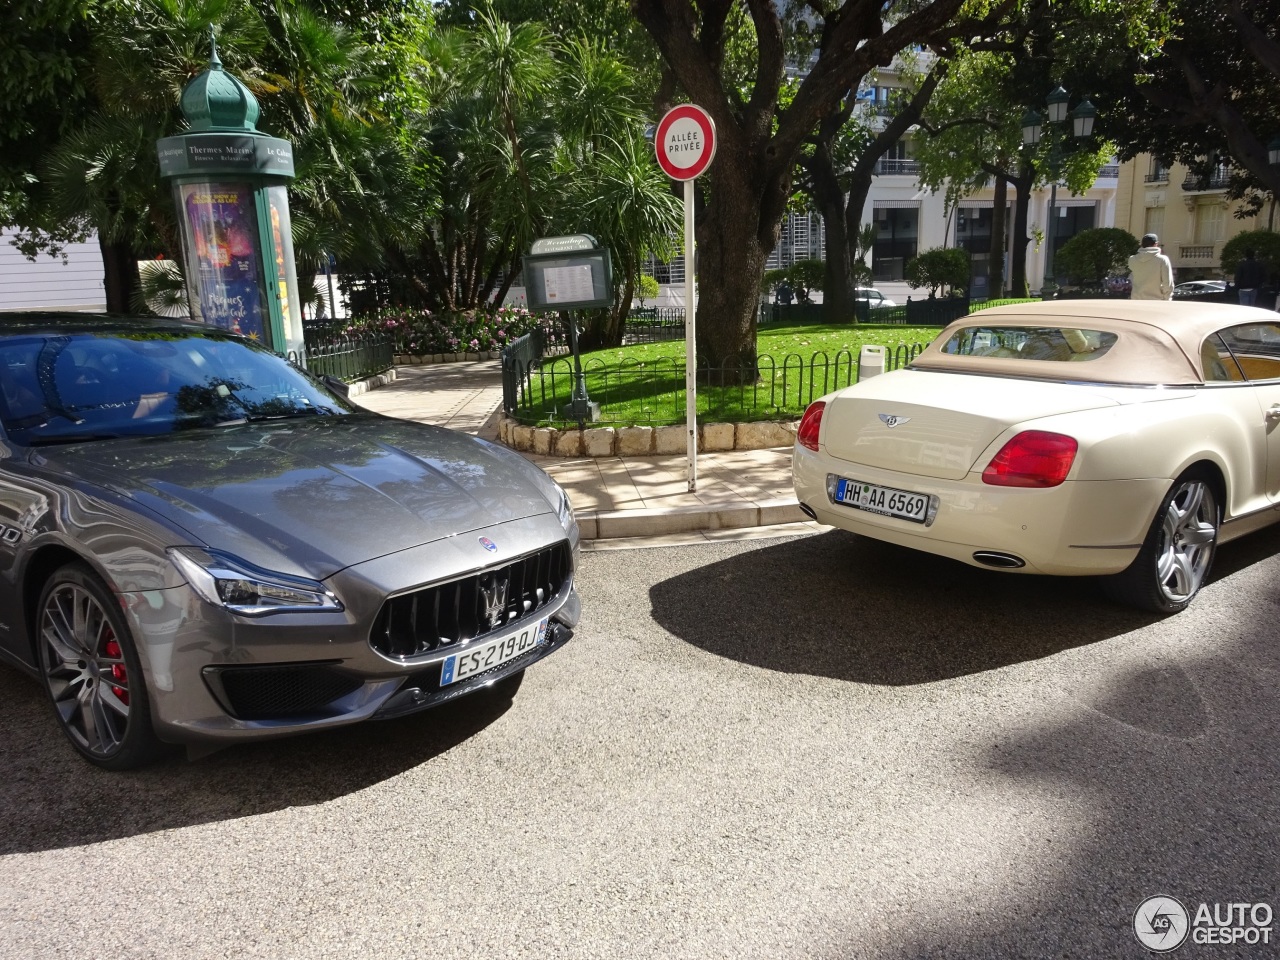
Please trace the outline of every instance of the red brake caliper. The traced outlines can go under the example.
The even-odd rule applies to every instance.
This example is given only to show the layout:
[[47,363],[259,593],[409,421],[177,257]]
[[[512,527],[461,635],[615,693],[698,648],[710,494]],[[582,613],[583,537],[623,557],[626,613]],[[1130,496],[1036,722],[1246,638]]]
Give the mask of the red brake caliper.
[[[113,634],[109,634],[104,645],[104,652],[107,657],[115,659],[122,659],[122,648]],[[112,664],[112,677],[120,684],[127,684],[128,680],[125,664],[121,663]],[[129,705],[129,694],[127,689],[121,686],[113,685],[111,689],[124,705]]]

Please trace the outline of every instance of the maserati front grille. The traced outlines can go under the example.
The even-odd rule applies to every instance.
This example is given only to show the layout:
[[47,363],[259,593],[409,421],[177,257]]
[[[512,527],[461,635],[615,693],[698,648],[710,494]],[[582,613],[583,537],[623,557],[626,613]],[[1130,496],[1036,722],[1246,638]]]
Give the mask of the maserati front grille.
[[569,543],[564,541],[497,567],[393,597],[383,604],[369,638],[374,649],[389,657],[406,660],[444,646],[471,639],[503,629],[508,623],[530,615],[552,601],[569,581],[572,571],[572,558]]

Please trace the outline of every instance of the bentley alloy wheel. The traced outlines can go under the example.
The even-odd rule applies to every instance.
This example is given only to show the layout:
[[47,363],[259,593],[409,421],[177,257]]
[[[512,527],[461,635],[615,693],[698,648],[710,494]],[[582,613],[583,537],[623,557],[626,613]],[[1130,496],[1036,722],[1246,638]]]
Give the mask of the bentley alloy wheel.
[[1157,575],[1160,590],[1170,604],[1185,604],[1198,592],[1209,570],[1218,533],[1218,507],[1211,486],[1202,480],[1188,480],[1177,485],[1165,508],[1157,553]]
[[1161,502],[1143,545],[1132,565],[1123,572],[1104,579],[1105,588],[1116,600],[1158,613],[1169,614],[1184,610],[1204,584],[1213,560],[1221,518],[1221,509],[1212,484],[1202,473],[1188,473],[1176,480]]

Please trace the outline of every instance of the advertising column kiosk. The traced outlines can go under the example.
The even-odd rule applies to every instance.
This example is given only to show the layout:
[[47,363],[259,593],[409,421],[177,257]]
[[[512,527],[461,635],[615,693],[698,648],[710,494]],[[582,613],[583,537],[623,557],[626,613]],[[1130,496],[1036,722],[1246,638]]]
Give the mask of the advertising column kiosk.
[[224,71],[214,46],[209,69],[191,80],[184,89],[180,103],[190,131],[157,142],[161,176],[171,182],[183,249],[183,261],[192,319],[261,341],[277,353],[304,358],[302,323],[292,245],[286,183],[294,177],[292,144],[256,131],[259,107],[251,92],[237,79]]

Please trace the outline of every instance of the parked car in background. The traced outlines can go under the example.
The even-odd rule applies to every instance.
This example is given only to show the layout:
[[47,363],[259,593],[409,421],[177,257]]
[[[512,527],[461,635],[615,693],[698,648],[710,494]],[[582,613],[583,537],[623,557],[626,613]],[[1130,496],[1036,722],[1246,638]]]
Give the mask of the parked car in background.
[[124,769],[148,761],[167,743],[217,745],[316,730],[413,712],[492,686],[501,696],[515,693],[525,668],[566,644],[580,613],[573,580],[580,538],[565,491],[517,454],[469,435],[358,411],[340,393],[251,341],[196,324],[90,316],[8,315],[0,327],[0,658],[41,679],[61,728],[83,758],[108,769]]
[[1169,614],[1187,607],[1206,580],[1217,545],[1280,519],[1280,371],[1280,325],[1271,311],[1225,304],[1111,300],[1075,300],[998,307],[962,318],[945,329],[907,368],[871,378],[813,402],[801,421],[794,450],[794,487],[803,510],[821,523],[967,563],[1011,572],[1101,576],[1113,597],[1142,608]]
[[1227,287],[1227,280],[1195,280],[1177,284],[1173,291],[1174,297],[1183,296],[1224,292]]
[[858,287],[854,293],[855,301],[865,301],[872,310],[896,307],[896,302],[884,296],[882,292],[874,288],[864,287]]

